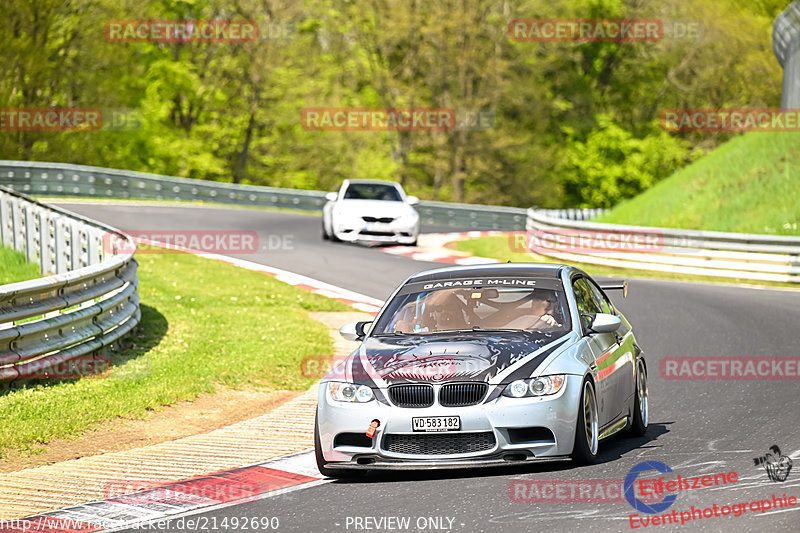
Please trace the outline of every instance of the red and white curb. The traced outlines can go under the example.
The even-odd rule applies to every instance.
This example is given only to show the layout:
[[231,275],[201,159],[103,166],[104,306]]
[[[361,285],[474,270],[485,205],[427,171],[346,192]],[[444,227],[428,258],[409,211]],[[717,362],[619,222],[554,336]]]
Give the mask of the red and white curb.
[[32,531],[51,533],[68,533],[102,531],[115,531],[166,520],[172,520],[225,507],[249,502],[332,481],[321,477],[316,467],[313,449],[258,464],[210,474],[141,491],[86,503],[15,520],[0,521],[0,530],[4,533],[28,533]]
[[395,255],[400,255],[417,261],[438,262],[465,266],[501,262],[496,259],[472,256],[464,252],[458,252],[444,246],[448,243],[459,240],[489,236],[505,235],[505,232],[497,231],[471,231],[465,232],[421,234],[418,239],[419,245],[415,247],[401,246],[389,246],[380,248],[383,252]]

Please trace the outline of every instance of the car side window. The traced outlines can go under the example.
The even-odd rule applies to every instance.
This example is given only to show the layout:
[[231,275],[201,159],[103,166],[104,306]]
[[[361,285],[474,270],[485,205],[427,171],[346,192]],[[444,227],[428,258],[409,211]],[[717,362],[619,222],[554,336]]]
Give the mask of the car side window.
[[583,315],[590,315],[602,312],[601,308],[594,299],[591,288],[585,278],[577,278],[572,284],[577,306],[581,317],[581,322],[585,329],[588,327],[590,320]]
[[602,313],[612,314],[616,314],[614,307],[608,299],[594,282],[589,281],[588,284],[592,294],[592,298],[596,305],[600,308]]

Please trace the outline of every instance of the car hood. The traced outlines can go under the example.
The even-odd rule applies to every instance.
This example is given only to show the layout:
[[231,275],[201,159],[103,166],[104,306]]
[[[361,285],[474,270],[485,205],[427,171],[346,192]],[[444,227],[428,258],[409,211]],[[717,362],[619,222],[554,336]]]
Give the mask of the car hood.
[[334,209],[343,213],[361,216],[392,217],[396,218],[400,216],[414,211],[412,207],[404,202],[376,200],[367,200],[347,199],[336,202]]
[[496,334],[482,333],[468,334],[412,335],[393,337],[368,337],[360,348],[346,359],[337,378],[382,389],[392,384],[413,383],[442,383],[458,381],[484,381],[490,383],[506,383],[522,377],[529,377],[536,368],[560,346],[568,346],[569,333],[515,332],[505,332]]

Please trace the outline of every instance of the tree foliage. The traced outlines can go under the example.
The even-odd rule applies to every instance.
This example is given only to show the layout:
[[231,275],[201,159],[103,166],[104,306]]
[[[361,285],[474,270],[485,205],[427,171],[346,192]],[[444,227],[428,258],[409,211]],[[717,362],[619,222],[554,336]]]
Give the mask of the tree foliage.
[[[219,181],[331,190],[346,178],[399,179],[412,194],[431,199],[525,206],[607,206],[636,194],[731,135],[667,134],[657,126],[658,111],[667,108],[777,107],[780,97],[781,70],[771,51],[771,25],[783,2],[768,0],[635,0],[303,0],[7,0],[0,24],[0,102],[4,108],[71,107],[130,109],[133,128],[70,132],[0,131],[0,158],[57,161],[122,168]],[[667,38],[655,43],[598,42],[578,43],[515,42],[508,37],[508,23],[515,18],[582,18],[625,17],[691,21],[703,25],[697,40]],[[459,127],[452,131],[304,131],[299,118],[306,107],[424,107],[456,109],[461,117],[479,112],[494,117],[490,128]],[[233,19],[258,21],[260,40],[240,43],[118,43],[105,40],[102,27],[109,20]]]

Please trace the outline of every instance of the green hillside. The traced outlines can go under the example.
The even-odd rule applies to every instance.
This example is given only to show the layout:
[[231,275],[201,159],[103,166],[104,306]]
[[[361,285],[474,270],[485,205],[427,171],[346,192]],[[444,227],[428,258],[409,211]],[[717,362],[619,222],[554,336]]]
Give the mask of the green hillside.
[[800,235],[800,133],[751,132],[735,138],[636,197],[620,204],[597,221],[625,224],[749,233]]

